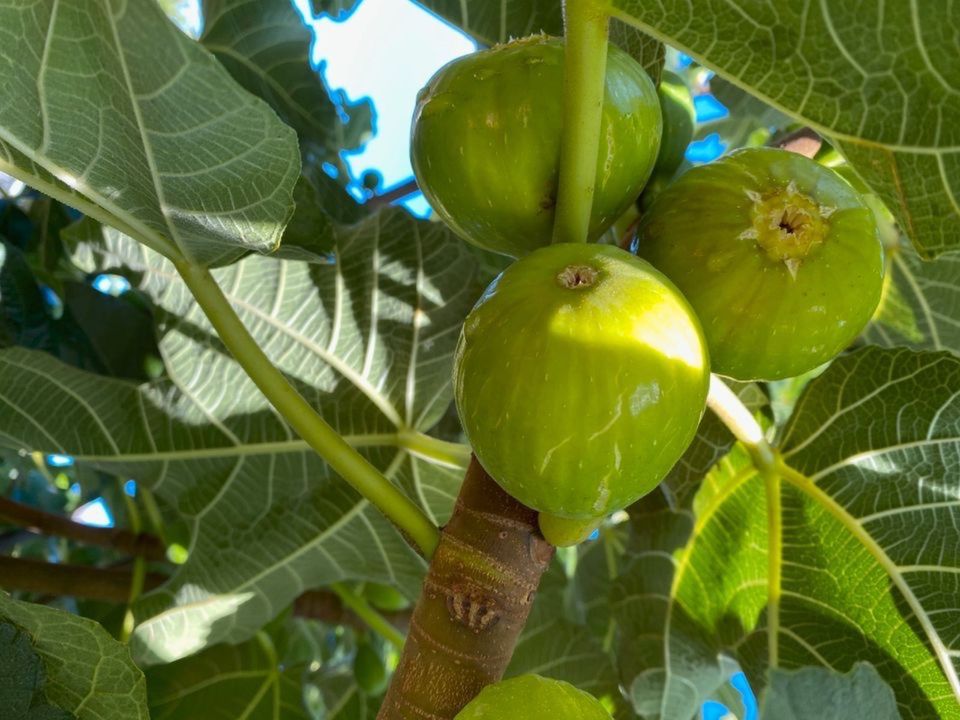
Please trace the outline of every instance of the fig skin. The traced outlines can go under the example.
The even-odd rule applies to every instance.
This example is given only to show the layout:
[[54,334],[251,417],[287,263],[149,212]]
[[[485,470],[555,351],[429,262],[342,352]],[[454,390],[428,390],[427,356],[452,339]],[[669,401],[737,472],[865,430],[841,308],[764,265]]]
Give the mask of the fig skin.
[[674,282],[697,312],[708,342],[713,371],[739,380],[774,380],[801,375],[832,359],[853,342],[873,315],[880,298],[884,271],[884,256],[876,220],[864,197],[836,172],[796,153],[770,148],[755,148],[739,150],[714,162],[688,170],[658,195],[637,228],[637,251]]
[[463,428],[482,467],[512,496],[538,512],[573,520],[596,519],[624,507],[654,489],[691,443],[704,409],[710,370],[704,339],[696,317],[675,287],[648,263],[614,246],[576,243],[547,246],[512,264],[492,283],[466,319],[455,356],[454,385],[457,406]]
[[568,683],[531,674],[526,674],[487,686],[462,710],[455,716],[455,720],[611,720],[611,715],[596,698]]
[[[564,48],[562,39],[536,35],[456,59],[439,70],[419,94],[412,127],[411,161],[419,185],[436,214],[464,239],[484,249],[517,257],[551,242],[563,119],[563,70]],[[609,48],[594,199],[589,231],[590,239],[596,239],[618,219],[639,194],[651,173],[659,149],[662,121],[654,82],[634,59],[612,44]]]
[[675,73],[664,70],[657,90],[663,118],[663,127],[660,148],[653,173],[654,177],[667,181],[673,176],[684,161],[685,151],[694,137],[696,126],[696,112],[694,102],[690,91],[683,79]]

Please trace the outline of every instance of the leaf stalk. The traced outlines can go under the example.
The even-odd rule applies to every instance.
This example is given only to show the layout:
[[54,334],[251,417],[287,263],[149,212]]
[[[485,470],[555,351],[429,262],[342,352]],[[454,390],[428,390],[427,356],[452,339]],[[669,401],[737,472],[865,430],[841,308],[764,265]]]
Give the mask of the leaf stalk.
[[330,590],[338,596],[344,607],[353,612],[368,627],[394,646],[398,651],[402,650],[405,638],[403,634],[392,625],[362,597],[342,583],[335,583],[330,586]]
[[256,342],[242,322],[208,269],[183,261],[176,261],[175,265],[184,282],[224,343],[247,374],[280,414],[311,448],[315,450],[339,475],[397,526],[427,558],[431,557],[439,541],[439,530],[425,513],[327,423],[273,364]]
[[587,242],[594,195],[600,140],[608,44],[608,29],[609,17],[607,5],[596,0],[566,0],[564,7],[565,37],[563,98],[564,121],[562,130],[557,201],[552,242]]
[[717,416],[749,453],[757,469],[761,471],[774,471],[777,466],[777,450],[767,441],[763,430],[750,411],[719,376],[711,374],[707,405]]

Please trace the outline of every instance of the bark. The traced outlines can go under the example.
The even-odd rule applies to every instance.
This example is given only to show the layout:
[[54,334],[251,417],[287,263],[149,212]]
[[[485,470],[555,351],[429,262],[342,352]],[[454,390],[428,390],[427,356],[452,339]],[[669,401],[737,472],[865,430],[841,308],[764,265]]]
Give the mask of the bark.
[[[126,603],[129,597],[132,579],[131,570],[119,568],[102,568],[54,563],[12,557],[0,556],[0,589],[17,590],[56,596],[70,596],[110,602]],[[160,585],[167,577],[154,573],[147,573],[143,589],[148,590]]]
[[[134,575],[129,568],[107,568],[57,563],[5,556],[0,556],[0,590],[29,592],[49,597],[69,596],[115,603],[127,603]],[[302,594],[294,601],[293,614],[299,617],[317,619],[329,624],[343,624],[358,629],[366,628],[364,622],[346,607],[335,594],[326,590],[312,590]],[[386,620],[402,631],[407,629],[410,615],[409,611],[381,613]],[[144,582],[144,590],[149,591],[159,586],[169,578],[163,573],[147,573]]]
[[145,534],[137,534],[124,529],[91,527],[71,520],[66,517],[42,511],[28,505],[0,496],[0,519],[5,519],[15,525],[40,534],[64,537],[81,543],[116,549],[120,552],[136,555],[142,555],[151,560],[165,560],[166,549],[158,538]]
[[412,618],[404,650],[377,720],[450,720],[485,686],[501,679],[531,608],[541,578],[554,552],[538,531],[536,512],[519,504],[496,485],[473,458],[468,469],[452,517],[444,529]]

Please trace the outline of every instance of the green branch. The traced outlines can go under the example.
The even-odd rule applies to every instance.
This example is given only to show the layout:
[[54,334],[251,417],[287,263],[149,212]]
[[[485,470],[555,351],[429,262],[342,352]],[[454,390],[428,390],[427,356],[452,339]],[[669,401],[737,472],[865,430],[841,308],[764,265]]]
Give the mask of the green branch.
[[328,424],[320,416],[272,363],[243,324],[209,271],[183,261],[176,261],[175,265],[187,286],[224,343],[244,370],[275,408],[310,447],[314,449],[336,472],[405,533],[427,558],[431,557],[439,541],[439,530],[422,510],[408,498]]
[[413,454],[434,463],[460,469],[464,469],[468,466],[472,452],[468,445],[441,440],[417,431],[409,430],[402,430],[398,435],[397,441],[398,445]]
[[337,595],[345,607],[351,611],[371,629],[393,645],[398,651],[402,650],[405,640],[403,634],[392,625],[381,615],[363,598],[345,586],[340,583],[333,583],[329,589]]
[[711,375],[707,404],[740,443],[744,445],[750,454],[755,466],[761,471],[770,470],[777,466],[777,452],[766,439],[763,430],[752,414],[735,393],[717,375]]
[[[143,592],[146,575],[146,562],[143,556],[138,555],[134,559],[133,573],[125,613],[120,632],[119,639],[123,642],[129,642],[135,626],[135,618],[133,610],[134,604]],[[125,501],[129,521],[132,531],[140,535],[143,530],[142,519],[135,499],[126,494],[121,487],[121,494]]]
[[608,9],[606,4],[593,0],[566,0],[564,9],[565,38],[563,104],[564,120],[561,138],[559,181],[553,237],[554,242],[587,242],[595,187],[605,83],[607,52]]

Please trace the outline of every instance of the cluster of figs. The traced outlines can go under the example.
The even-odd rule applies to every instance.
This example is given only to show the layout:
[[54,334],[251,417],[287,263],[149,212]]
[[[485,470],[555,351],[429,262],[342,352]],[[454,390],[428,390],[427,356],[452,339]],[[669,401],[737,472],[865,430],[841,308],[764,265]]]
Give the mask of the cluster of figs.
[[[665,74],[659,90],[637,60],[615,46],[609,47],[592,210],[586,242],[552,244],[563,117],[564,41],[539,34],[460,58],[439,69],[420,94],[413,122],[411,156],[418,183],[437,215],[458,235],[479,248],[516,258],[486,289],[464,323],[455,358],[454,389],[460,421],[478,462],[507,493],[537,512],[543,537],[559,547],[579,543],[608,516],[655,489],[692,442],[705,408],[711,372],[741,381],[782,379],[803,374],[831,360],[858,336],[880,303],[885,258],[875,213],[862,192],[835,170],[805,156],[775,148],[746,148],[677,174],[694,129],[693,103],[683,81]],[[546,718],[610,718],[600,702],[567,684],[526,675],[487,688],[458,715],[458,720],[493,720],[503,717]],[[634,218],[640,195],[643,209],[626,242],[610,231],[623,217]]]

